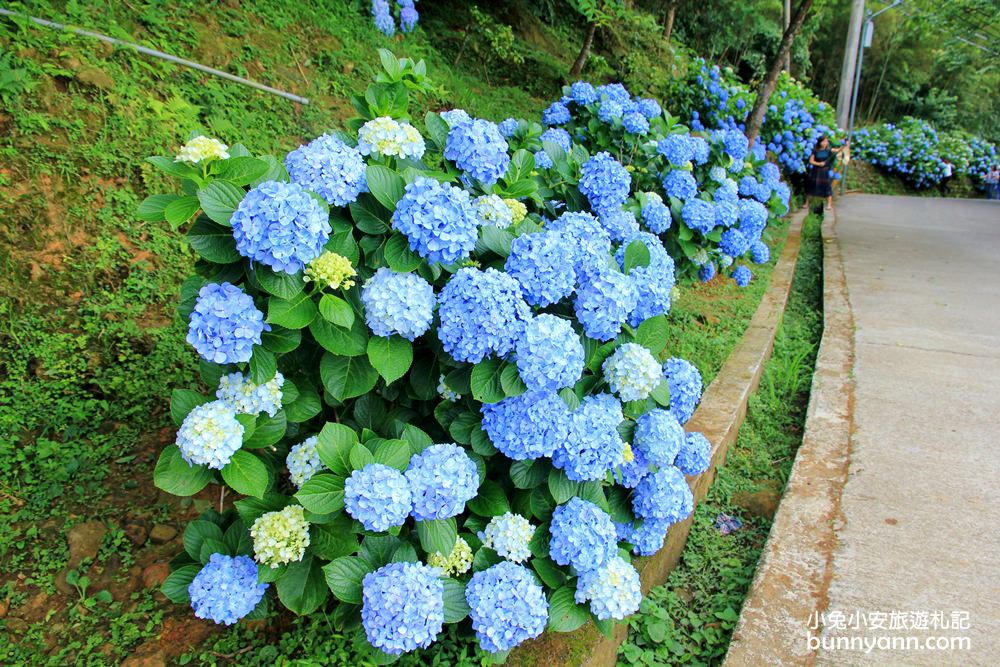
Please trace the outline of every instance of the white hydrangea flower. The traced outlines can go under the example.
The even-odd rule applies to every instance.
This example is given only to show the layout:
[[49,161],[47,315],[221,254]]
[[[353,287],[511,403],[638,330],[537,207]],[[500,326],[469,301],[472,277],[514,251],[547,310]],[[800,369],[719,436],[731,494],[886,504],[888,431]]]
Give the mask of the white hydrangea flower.
[[497,195],[483,195],[474,200],[477,216],[481,225],[486,226],[494,226],[500,228],[508,228],[514,221],[514,212],[507,205],[503,199]]
[[296,505],[290,505],[282,510],[264,514],[255,521],[250,532],[254,542],[255,559],[259,562],[275,569],[280,565],[301,560],[310,541],[309,530],[309,522],[305,520],[303,507]]
[[636,343],[626,343],[604,362],[602,369],[610,389],[624,402],[646,399],[663,379],[661,366],[649,350],[645,347]]
[[312,436],[292,447],[286,458],[286,465],[290,474],[290,479],[297,488],[301,488],[312,476],[323,467],[317,451],[318,436]]
[[360,128],[358,135],[358,150],[364,155],[378,154],[384,156],[408,157],[415,159],[419,159],[423,156],[425,149],[424,139],[414,127],[404,121],[397,121],[387,116],[382,116],[367,122]]
[[203,136],[197,136],[188,141],[179,151],[175,158],[175,162],[183,162],[191,164],[197,164],[203,161],[218,159],[227,159],[231,156],[228,152],[228,146],[216,139]]
[[495,550],[501,557],[519,564],[531,557],[531,553],[529,545],[536,529],[527,519],[520,515],[508,512],[503,515],[493,517],[480,536],[485,547]]
[[456,402],[462,398],[462,396],[450,388],[446,383],[445,377],[442,373],[439,377],[439,383],[437,390],[442,399],[452,402]]
[[284,379],[281,373],[277,372],[271,380],[261,385],[254,384],[246,377],[242,373],[236,372],[221,377],[216,394],[217,398],[233,408],[237,413],[255,415],[265,412],[271,418],[280,410],[283,395],[281,389]]

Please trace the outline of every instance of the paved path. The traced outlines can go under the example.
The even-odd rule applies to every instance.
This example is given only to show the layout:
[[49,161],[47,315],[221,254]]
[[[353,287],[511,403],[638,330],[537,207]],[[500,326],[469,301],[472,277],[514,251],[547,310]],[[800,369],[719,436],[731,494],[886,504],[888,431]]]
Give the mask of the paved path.
[[1000,665],[1000,202],[853,195],[839,201],[837,230],[856,328],[854,431],[848,480],[840,502],[845,522],[838,528],[827,612],[863,612],[870,621],[874,612],[900,612],[942,612],[948,622],[954,612],[968,613],[969,630],[829,630],[824,637],[840,636],[968,636],[972,650],[874,650],[869,653],[820,647],[818,665]]

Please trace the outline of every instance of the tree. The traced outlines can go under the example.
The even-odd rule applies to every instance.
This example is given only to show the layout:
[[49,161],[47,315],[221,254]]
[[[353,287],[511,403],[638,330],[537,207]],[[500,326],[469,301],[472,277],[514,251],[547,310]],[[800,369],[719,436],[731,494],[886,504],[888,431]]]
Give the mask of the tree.
[[667,0],[667,11],[664,24],[664,29],[663,38],[665,42],[669,42],[672,34],[677,8],[678,0]]
[[774,90],[784,62],[790,51],[796,35],[802,27],[814,0],[800,0],[788,26],[785,30],[778,50],[771,62],[766,76],[762,79],[757,89],[755,102],[747,123],[746,134],[752,147],[761,128],[770,97]]
[[582,48],[569,73],[570,77],[579,77],[589,56],[597,29],[608,24],[620,15],[624,8],[624,0],[571,0],[571,3],[577,11],[585,17],[587,21]]

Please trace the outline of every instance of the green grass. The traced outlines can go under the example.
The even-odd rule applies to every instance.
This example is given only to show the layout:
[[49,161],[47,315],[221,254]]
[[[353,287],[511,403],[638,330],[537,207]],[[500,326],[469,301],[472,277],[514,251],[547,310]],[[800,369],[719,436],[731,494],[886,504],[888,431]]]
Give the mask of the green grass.
[[[845,185],[846,191],[857,191],[869,194],[898,195],[930,197],[942,197],[942,191],[934,186],[918,190],[911,187],[898,175],[889,173],[861,160],[853,160],[850,165]],[[962,198],[983,198],[984,193],[976,188],[974,181],[968,176],[958,175],[953,178],[949,186],[947,196]]]
[[[739,495],[763,490],[780,491],[784,488],[800,443],[815,359],[822,332],[822,251],[818,217],[810,216],[803,227],[802,244],[789,304],[776,337],[773,357],[766,365],[760,386],[749,401],[747,418],[706,499],[695,510],[693,525],[680,561],[665,584],[652,590],[642,604],[640,614],[631,619],[629,637],[619,651],[619,665],[720,665],[772,523],[770,519],[748,513],[740,503]],[[720,512],[742,519],[743,528],[724,536],[713,525]]]

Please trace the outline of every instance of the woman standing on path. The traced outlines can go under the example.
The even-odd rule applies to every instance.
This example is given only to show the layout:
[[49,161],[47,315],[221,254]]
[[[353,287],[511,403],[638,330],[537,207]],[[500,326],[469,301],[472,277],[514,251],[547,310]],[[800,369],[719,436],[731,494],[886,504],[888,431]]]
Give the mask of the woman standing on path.
[[1000,200],[1000,166],[994,164],[990,169],[985,178],[988,199],[993,200]]
[[832,198],[831,173],[834,156],[842,150],[842,148],[831,148],[829,138],[821,135],[809,159],[810,168],[807,180],[807,192],[809,196],[826,198],[826,210],[832,210]]

